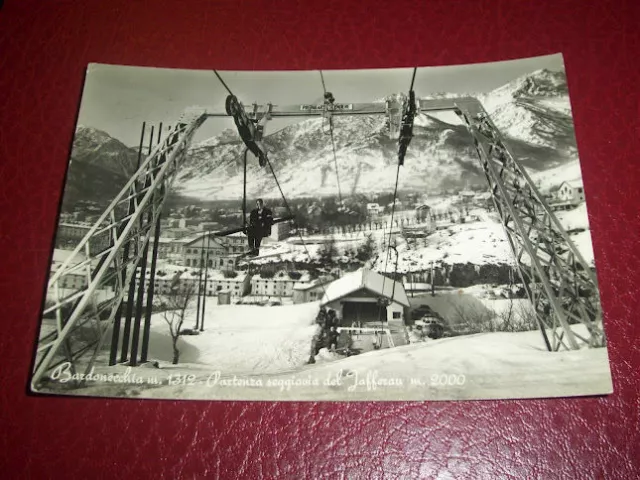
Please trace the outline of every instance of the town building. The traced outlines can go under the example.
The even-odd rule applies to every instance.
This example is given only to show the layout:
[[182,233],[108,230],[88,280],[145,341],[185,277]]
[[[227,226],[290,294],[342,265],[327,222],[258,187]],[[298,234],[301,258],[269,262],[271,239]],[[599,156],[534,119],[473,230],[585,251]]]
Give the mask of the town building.
[[[60,277],[59,284],[59,288],[77,290],[87,286],[87,272],[85,268],[81,268],[71,272]],[[54,275],[59,269],[72,255],[73,251],[61,249],[54,249],[50,272],[50,277],[53,277]],[[77,265],[85,261],[86,256],[82,252],[78,252],[70,264],[70,266]]]
[[201,267],[206,265],[210,268],[217,268],[223,270],[235,270],[239,260],[246,251],[246,236],[241,233],[218,237],[212,232],[208,233],[201,233],[193,237],[189,237],[184,239],[180,239],[182,244],[182,265],[190,267]]
[[585,201],[584,191],[583,186],[581,181],[566,181],[561,184],[550,189],[548,200],[549,202],[549,206],[554,210],[569,210],[575,208],[581,203]]
[[573,181],[571,182],[563,182],[560,187],[556,194],[557,200],[561,202],[568,202],[577,205],[585,200],[583,185],[581,181]]
[[[56,231],[55,246],[64,249],[73,249],[89,232],[94,224],[83,222],[60,222]],[[108,247],[110,238],[109,230],[105,230],[91,239],[90,244],[91,251],[100,251]]]
[[383,212],[384,208],[377,203],[368,203],[366,206],[367,214],[370,215],[378,215]]
[[[163,236],[158,239],[158,259],[171,261],[173,263],[179,264],[182,262],[183,252],[183,242],[174,237],[167,237]],[[149,245],[149,251],[152,252],[155,241],[155,238],[151,237]]]
[[434,224],[434,218],[432,210],[428,205],[422,204],[417,206],[415,210],[415,216],[418,223]]
[[198,224],[198,229],[201,231],[215,231],[219,229],[220,229],[220,224],[216,222],[202,222]]
[[189,227],[194,227],[200,224],[201,223],[200,219],[194,218],[180,218],[178,221],[177,227],[183,229]]
[[273,224],[272,226],[270,238],[274,240],[279,241],[283,240],[289,237],[291,233],[291,221],[283,222]]
[[271,276],[264,277],[260,275],[254,275],[251,281],[251,294],[257,296],[292,297],[294,293],[294,286],[298,283],[304,283],[309,282],[309,276],[307,272],[302,273],[293,271],[288,271],[282,270]]
[[[201,292],[207,296],[215,296],[222,292],[229,292],[231,297],[239,297],[248,293],[250,285],[250,276],[244,273],[208,269],[201,271],[197,269],[167,270],[161,268],[156,273],[154,280],[154,294],[166,295],[173,292],[182,293],[191,290],[194,296],[197,294],[199,279],[201,283]],[[146,282],[150,281],[151,272],[146,271]],[[206,289],[205,286],[205,275],[206,277]],[[148,283],[146,288],[148,292]]]
[[352,326],[353,322],[359,322],[364,326],[370,325],[379,326],[382,320],[390,327],[400,328],[404,326],[405,313],[410,305],[402,282],[395,281],[369,269],[362,268],[354,272],[349,273],[327,285],[320,304],[336,311],[341,321],[341,326]]
[[493,200],[491,192],[483,192],[476,194],[473,198],[473,202],[476,206],[487,209],[493,207]]
[[304,281],[305,282],[300,281],[294,284],[292,296],[293,303],[296,304],[312,302],[321,300],[325,292],[324,290],[328,284],[336,279],[332,276],[324,276],[314,280]]
[[465,204],[469,204],[473,201],[476,194],[472,191],[463,190],[458,193],[459,200],[463,203]]
[[[55,248],[53,252],[49,279],[51,279],[64,263],[68,262],[69,272],[59,277],[57,284],[57,288],[51,288],[47,289],[47,300],[50,301],[57,299],[54,297],[64,298],[75,293],[84,288],[88,285],[87,280],[88,270],[80,265],[77,269],[73,269],[73,266],[82,264],[87,257],[80,251],[71,259],[70,259],[74,251]],[[96,304],[113,297],[113,288],[107,286],[103,286],[94,292],[92,299]],[[95,268],[99,260],[93,259],[90,265]]]

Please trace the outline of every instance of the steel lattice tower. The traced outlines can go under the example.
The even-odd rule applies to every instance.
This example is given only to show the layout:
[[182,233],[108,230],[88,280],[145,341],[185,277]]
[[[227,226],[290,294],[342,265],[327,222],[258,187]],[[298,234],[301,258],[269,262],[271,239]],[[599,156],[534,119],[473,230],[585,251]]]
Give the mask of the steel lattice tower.
[[[48,283],[47,297],[56,299],[53,304],[45,307],[43,317],[54,317],[52,323],[41,325],[32,384],[36,390],[45,374],[65,362],[69,362],[71,374],[89,372],[99,352],[116,317],[120,315],[126,293],[129,292],[129,306],[136,294],[130,290],[137,269],[147,252],[150,238],[157,226],[166,195],[184,158],[192,137],[197,129],[207,118],[204,112],[185,113],[168,135],[156,146],[72,253],[51,276]],[[62,294],[67,276],[83,274],[85,282],[75,293],[66,296]],[[107,231],[111,240],[106,248],[96,253],[89,248],[93,240]],[[98,292],[112,292],[108,299],[100,302]],[[141,298],[145,293],[139,291],[136,297]]]
[[[556,351],[561,348],[576,349],[580,347],[579,341],[593,347],[605,345],[602,323],[602,315],[596,277],[532,181],[525,169],[521,166],[480,103],[473,98],[456,102],[455,112],[461,116],[473,137],[474,145],[490,188],[494,203],[503,224],[522,281],[536,312],[539,326],[548,350]],[[583,324],[588,332],[587,336],[578,334],[570,325]]]

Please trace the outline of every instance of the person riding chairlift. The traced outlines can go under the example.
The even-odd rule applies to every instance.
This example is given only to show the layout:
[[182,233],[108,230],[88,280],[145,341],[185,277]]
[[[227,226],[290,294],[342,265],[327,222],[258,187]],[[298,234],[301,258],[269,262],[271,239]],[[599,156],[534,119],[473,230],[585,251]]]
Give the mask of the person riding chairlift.
[[250,250],[249,255],[254,256],[258,256],[262,239],[271,235],[271,230],[273,223],[273,213],[269,208],[265,207],[262,199],[258,199],[256,202],[256,208],[251,211],[249,217],[249,224],[246,230]]

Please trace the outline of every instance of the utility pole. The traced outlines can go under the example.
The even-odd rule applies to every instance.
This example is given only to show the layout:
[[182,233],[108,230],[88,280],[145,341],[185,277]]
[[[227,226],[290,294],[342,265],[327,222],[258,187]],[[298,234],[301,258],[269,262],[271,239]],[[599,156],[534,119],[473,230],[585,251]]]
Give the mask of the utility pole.
[[201,295],[202,283],[202,270],[204,263],[204,236],[202,239],[202,245],[200,251],[200,259],[199,264],[200,268],[198,274],[198,279],[197,298],[196,321],[194,328],[194,330],[199,330],[200,320],[199,322],[200,316]]
[[204,324],[205,310],[206,300],[208,281],[208,264],[209,260],[210,238],[210,233],[212,232],[207,231],[206,251],[205,262],[204,288],[202,300],[202,311],[200,319],[200,331],[203,332],[204,330]]
[[431,266],[431,295],[434,296],[435,296],[435,275],[434,266],[434,262],[432,259]]

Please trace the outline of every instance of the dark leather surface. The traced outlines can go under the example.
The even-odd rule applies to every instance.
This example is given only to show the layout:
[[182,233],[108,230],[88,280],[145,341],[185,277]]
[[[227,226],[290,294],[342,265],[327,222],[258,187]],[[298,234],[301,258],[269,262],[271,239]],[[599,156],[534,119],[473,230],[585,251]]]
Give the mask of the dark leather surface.
[[[638,167],[640,151],[640,50],[638,1],[634,0],[587,2],[577,0],[385,2],[360,1],[288,2],[110,1],[6,0],[0,14],[0,279],[2,304],[0,344],[0,476],[7,478],[405,478],[637,478],[640,474],[640,367],[638,282],[640,278]],[[425,403],[288,404],[80,399],[29,397],[25,392],[57,209],[86,63],[97,62],[192,68],[255,69],[355,68],[480,62],[560,52],[565,54],[605,312],[615,393],[609,397],[549,400]]]

